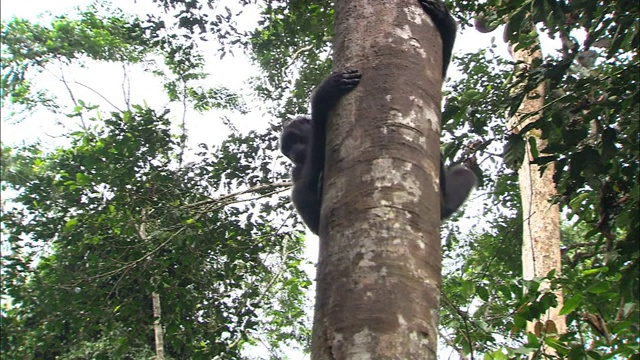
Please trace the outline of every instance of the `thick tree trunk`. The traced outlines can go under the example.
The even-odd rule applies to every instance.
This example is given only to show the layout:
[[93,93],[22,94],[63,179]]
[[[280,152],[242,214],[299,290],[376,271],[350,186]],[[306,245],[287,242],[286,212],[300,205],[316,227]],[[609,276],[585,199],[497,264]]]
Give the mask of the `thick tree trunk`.
[[441,259],[439,229],[439,188],[438,184],[442,46],[439,34],[416,0],[373,1],[342,0],[336,2],[335,69],[357,68],[363,75],[360,85],[342,100],[328,125],[327,161],[325,166],[316,301],[312,348],[312,359],[436,359]]
[[[519,172],[519,182],[522,202],[523,224],[523,240],[522,249],[523,279],[530,280],[536,277],[545,277],[551,270],[555,270],[558,276],[561,272],[560,231],[560,218],[558,205],[552,205],[549,201],[556,191],[553,179],[554,168],[553,163],[549,164],[543,174],[540,174],[540,166],[530,163],[533,159],[530,146],[527,141],[525,158]],[[554,332],[561,334],[566,333],[566,320],[564,316],[560,316],[559,312],[563,305],[563,296],[561,290],[557,290],[558,306],[549,310],[544,318],[537,322],[529,322],[526,329],[539,335],[554,336]],[[517,114],[512,120],[512,128],[517,132],[526,125],[539,119],[540,114],[523,119],[525,115],[532,114],[540,111],[544,104],[545,84],[541,83],[525,98]],[[513,52],[515,60],[531,64],[537,59],[541,59],[542,55],[540,50],[533,51],[524,49]],[[525,136],[534,138],[538,149],[544,149],[545,143],[540,137],[538,132],[529,132]],[[546,347],[544,352],[550,355],[556,354],[553,348]],[[541,290],[549,289],[549,283],[542,283]]]

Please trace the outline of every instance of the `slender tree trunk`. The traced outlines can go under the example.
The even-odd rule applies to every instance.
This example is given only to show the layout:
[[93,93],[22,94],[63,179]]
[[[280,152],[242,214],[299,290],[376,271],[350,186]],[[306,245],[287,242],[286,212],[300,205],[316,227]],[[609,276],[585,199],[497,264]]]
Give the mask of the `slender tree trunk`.
[[312,346],[312,359],[436,359],[441,261],[439,229],[439,188],[438,184],[442,46],[439,34],[416,0],[371,1],[357,0],[338,0],[336,4],[335,69],[354,68],[361,70],[363,76],[360,85],[342,100],[328,125],[327,161],[325,166],[316,301]]
[[156,352],[156,360],[165,360],[164,351],[163,334],[163,330],[161,322],[161,306],[160,297],[158,293],[154,292],[152,294],[152,301],[154,321],[154,329]]
[[[163,330],[161,322],[161,306],[160,295],[154,291],[151,295],[153,316],[154,320],[153,326],[154,330],[155,343],[156,353],[156,360],[164,360],[165,358],[164,351]],[[137,227],[138,235],[142,241],[147,241],[148,239],[146,232],[147,211],[143,209],[143,218],[142,223]]]
[[[544,172],[540,175],[540,166],[530,163],[533,159],[529,142],[527,142],[525,158],[519,172],[519,182],[522,202],[523,224],[523,240],[522,249],[523,279],[530,280],[536,277],[545,277],[550,271],[555,270],[558,276],[561,272],[560,231],[560,218],[558,205],[551,205],[549,201],[556,191],[553,179],[554,163],[549,164]],[[561,334],[566,333],[566,320],[564,316],[560,316],[559,312],[563,305],[563,297],[562,292],[559,288],[555,293],[558,300],[558,306],[550,309],[541,321],[527,323],[527,330],[538,335],[554,336],[554,333]],[[544,104],[545,86],[542,82],[525,98],[518,112],[511,121],[512,128],[517,132],[524,126],[539,119],[539,114],[523,119],[525,115],[539,112]],[[529,67],[536,59],[541,59],[542,55],[539,48],[534,51],[527,49],[518,50],[513,52],[514,60],[521,61]],[[543,151],[545,144],[538,131],[531,131],[524,136],[535,139],[538,148]],[[555,356],[555,349],[546,346],[545,353]],[[549,282],[541,284],[541,290],[549,289]]]

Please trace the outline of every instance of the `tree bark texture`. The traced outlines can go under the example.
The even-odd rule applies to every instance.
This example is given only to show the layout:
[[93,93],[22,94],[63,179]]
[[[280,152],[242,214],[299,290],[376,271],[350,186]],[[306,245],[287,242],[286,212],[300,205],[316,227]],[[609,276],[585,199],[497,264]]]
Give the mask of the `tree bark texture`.
[[[531,163],[533,159],[529,142],[526,142],[526,151],[525,158],[519,172],[519,183],[522,203],[523,225],[522,259],[523,267],[523,278],[528,281],[536,277],[545,277],[551,270],[555,270],[558,276],[561,272],[560,229],[560,219],[559,208],[557,204],[552,205],[549,201],[556,192],[555,184],[553,180],[554,164],[550,163],[541,175],[539,166]],[[525,97],[516,115],[511,121],[513,130],[517,132],[526,125],[539,119],[541,110],[544,106],[545,84],[541,83]],[[535,323],[531,322],[527,324],[527,330],[540,336],[544,332],[548,336],[566,333],[566,320],[564,316],[560,316],[559,312],[563,305],[563,296],[561,290],[556,290],[555,294],[558,300],[558,306],[549,310],[545,318]],[[538,50],[522,49],[513,52],[515,61],[522,61],[527,67],[536,60],[542,58],[542,52]],[[535,139],[538,149],[544,150],[545,142],[541,139],[538,131],[532,131],[524,135]],[[550,355],[555,355],[555,350],[550,347],[546,347],[545,352]],[[541,284],[541,290],[549,289],[549,282]],[[527,118],[522,117],[537,112],[537,114]]]
[[363,73],[360,85],[342,100],[329,122],[320,232],[320,249],[317,276],[317,292],[312,345],[312,359],[436,359],[441,265],[439,226],[439,152],[442,52],[441,37],[417,0],[371,1],[357,0],[338,0],[335,13],[334,69],[355,68]]

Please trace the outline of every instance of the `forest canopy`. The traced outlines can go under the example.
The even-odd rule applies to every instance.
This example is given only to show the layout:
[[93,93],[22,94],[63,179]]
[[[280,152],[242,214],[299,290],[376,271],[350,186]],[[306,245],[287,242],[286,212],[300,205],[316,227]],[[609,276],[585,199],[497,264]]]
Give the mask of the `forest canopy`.
[[[159,358],[192,359],[297,359],[308,353],[311,333],[312,266],[305,250],[317,241],[304,228],[289,200],[290,164],[279,152],[279,132],[292,115],[308,113],[310,91],[332,70],[334,5],[331,1],[162,1],[147,1],[146,13],[132,13],[113,4],[99,3],[35,20],[2,16],[1,94],[3,127],[34,124],[59,134],[56,141],[11,142],[3,131],[1,180],[2,192],[2,322],[0,344],[3,355],[12,359]],[[559,358],[637,358],[639,350],[640,154],[640,102],[639,83],[640,7],[633,2],[516,0],[476,2],[452,1],[446,3],[459,24],[458,42],[485,32],[492,45],[474,52],[456,51],[443,101],[441,152],[447,163],[471,162],[480,183],[464,213],[441,225],[443,264],[439,334],[441,356],[456,354],[461,358],[544,358],[545,348],[553,348]],[[561,216],[561,272],[524,281],[521,256],[523,218],[517,170],[525,160],[551,172],[556,193],[547,202],[559,205]],[[528,331],[526,327],[559,303],[557,297],[543,285],[562,290],[567,332],[560,334]],[[531,115],[538,117],[516,133],[509,123],[531,90],[544,85],[543,107]],[[539,47],[537,37],[551,39],[540,60],[526,66],[503,53]],[[87,70],[109,68],[117,90],[88,83]],[[230,64],[248,60],[258,76],[240,76],[246,70],[210,64]],[[543,141],[544,147],[533,146],[532,134]]]

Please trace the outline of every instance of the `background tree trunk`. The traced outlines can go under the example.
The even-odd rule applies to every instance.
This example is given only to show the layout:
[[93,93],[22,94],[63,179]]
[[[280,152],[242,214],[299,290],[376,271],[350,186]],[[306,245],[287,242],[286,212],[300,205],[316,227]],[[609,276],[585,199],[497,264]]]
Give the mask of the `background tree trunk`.
[[[559,205],[548,202],[556,193],[555,184],[553,180],[554,164],[550,162],[542,175],[540,172],[540,166],[529,163],[534,159],[531,152],[531,146],[527,141],[525,158],[519,170],[519,183],[522,203],[523,227],[522,259],[523,267],[523,278],[530,281],[535,277],[545,277],[550,271],[555,270],[558,276],[561,272],[560,229]],[[545,89],[545,83],[540,83],[523,101],[518,112],[511,120],[512,129],[517,132],[529,123],[539,120],[541,113],[525,118],[529,114],[540,112],[544,105]],[[549,335],[553,332],[560,334],[566,333],[566,320],[564,316],[560,316],[559,312],[563,305],[563,292],[559,289],[555,292],[558,302],[558,306],[550,309],[547,313],[545,318],[536,323],[530,322],[527,326],[527,330],[540,336],[541,332]],[[513,56],[516,61],[523,61],[526,67],[543,57],[539,47],[535,49],[521,49],[513,52]],[[535,130],[523,135],[526,137],[535,139],[538,149],[543,151],[546,144],[540,137],[539,131]],[[550,355],[555,355],[555,350],[550,347],[545,347],[545,352]],[[549,288],[549,282],[544,282],[539,289],[544,290]]]
[[152,292],[152,299],[154,322],[154,330],[155,340],[156,356],[156,360],[165,360],[164,351],[163,330],[161,322],[161,306],[160,297],[157,292]]
[[439,229],[439,189],[438,185],[442,52],[441,37],[416,0],[377,1],[343,0],[336,2],[335,57],[334,69],[358,68],[363,75],[360,85],[342,101],[328,126],[328,139],[320,233],[320,249],[317,277],[317,293],[312,345],[312,359],[376,359],[409,358],[436,359],[441,261]]
[[[156,355],[156,360],[165,360],[164,349],[164,334],[161,321],[161,302],[159,293],[153,291],[151,294],[153,316],[154,320],[153,324]],[[146,209],[142,209],[143,220],[137,228],[139,238],[145,242],[149,241],[146,229],[147,227],[147,217],[148,213]],[[154,279],[153,283],[157,283],[159,279]]]

